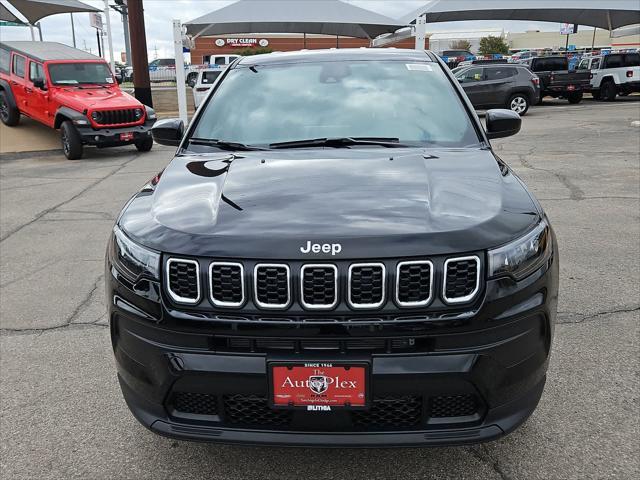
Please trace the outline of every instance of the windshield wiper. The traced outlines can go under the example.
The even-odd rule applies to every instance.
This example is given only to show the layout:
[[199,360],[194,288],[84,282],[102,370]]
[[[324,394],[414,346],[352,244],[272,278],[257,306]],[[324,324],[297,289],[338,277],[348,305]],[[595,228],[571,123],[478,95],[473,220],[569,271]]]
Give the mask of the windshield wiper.
[[340,148],[356,145],[376,145],[389,148],[396,148],[407,147],[407,145],[399,143],[399,138],[371,137],[335,137],[333,138],[321,138],[272,143],[268,147],[275,149],[301,148],[321,146]]
[[209,139],[203,138],[193,137],[188,140],[190,144],[199,145],[211,146],[216,147],[223,150],[236,151],[244,151],[265,150],[265,149],[258,147],[243,144],[238,142],[234,142],[215,139]]

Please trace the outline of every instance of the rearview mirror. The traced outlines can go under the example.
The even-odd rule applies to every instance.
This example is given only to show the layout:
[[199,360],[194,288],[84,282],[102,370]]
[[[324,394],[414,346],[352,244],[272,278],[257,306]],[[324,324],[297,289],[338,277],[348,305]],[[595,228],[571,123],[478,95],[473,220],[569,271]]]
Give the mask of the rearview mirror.
[[44,90],[46,89],[45,85],[45,81],[44,78],[35,78],[33,81],[34,88],[35,87],[39,89]]
[[159,120],[154,125],[151,130],[152,136],[155,142],[162,145],[175,146],[179,145],[184,134],[184,122],[176,117],[171,119]]
[[520,130],[522,121],[519,114],[510,110],[504,109],[494,109],[486,111],[486,127],[487,137],[490,139],[502,138],[511,136],[517,134]]

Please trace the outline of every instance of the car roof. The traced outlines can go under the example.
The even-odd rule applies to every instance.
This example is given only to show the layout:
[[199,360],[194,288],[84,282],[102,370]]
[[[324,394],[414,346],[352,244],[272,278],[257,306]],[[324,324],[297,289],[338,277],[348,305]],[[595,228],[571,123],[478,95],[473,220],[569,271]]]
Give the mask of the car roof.
[[286,63],[300,63],[318,61],[333,61],[380,60],[423,61],[436,61],[432,52],[409,49],[383,48],[366,48],[361,48],[329,49],[305,50],[286,52],[280,52],[265,54],[243,57],[237,65],[244,66],[273,64]]
[[103,60],[102,58],[58,42],[20,41],[10,41],[8,42],[0,42],[0,47],[11,50],[29,57],[43,62],[53,60]]

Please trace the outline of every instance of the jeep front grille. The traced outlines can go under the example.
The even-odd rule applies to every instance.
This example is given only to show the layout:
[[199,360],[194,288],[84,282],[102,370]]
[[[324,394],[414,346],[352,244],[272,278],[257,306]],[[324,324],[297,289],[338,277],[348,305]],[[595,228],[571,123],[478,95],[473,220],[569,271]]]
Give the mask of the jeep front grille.
[[110,125],[129,124],[138,122],[141,118],[136,118],[135,109],[122,109],[120,110],[110,110],[96,111],[98,117],[93,119],[97,124],[104,125]]
[[257,264],[254,269],[254,288],[256,304],[260,307],[270,309],[283,309],[289,307],[291,296],[290,270],[287,264]]
[[473,299],[479,289],[480,277],[480,259],[476,256],[467,256],[469,257],[450,258],[445,261],[445,271],[443,287],[443,297],[446,302],[451,304],[458,303],[464,303]]
[[[450,311],[476,301],[482,286],[482,261],[479,255],[459,257],[353,263],[346,261],[331,263],[306,263],[298,261],[275,263],[262,263],[251,261],[224,261],[201,259],[170,258],[166,261],[164,274],[165,290],[172,301],[179,304],[201,305],[230,311],[234,310],[250,315],[262,315],[259,311],[270,310],[290,311],[291,319],[283,319],[277,314],[273,319],[260,317],[261,321],[281,320],[310,322],[319,321],[332,322],[374,320],[381,313],[390,316],[399,311],[421,315],[431,312],[438,312],[443,315]],[[325,314],[330,311],[335,312],[333,320]],[[349,318],[355,310],[357,318]],[[200,273],[198,265],[204,265]],[[374,315],[370,319],[364,315]]]
[[199,265],[197,261],[185,259],[171,258],[167,262],[166,275],[167,289],[169,294],[174,301],[178,303],[189,304],[197,304],[200,299],[200,284]]

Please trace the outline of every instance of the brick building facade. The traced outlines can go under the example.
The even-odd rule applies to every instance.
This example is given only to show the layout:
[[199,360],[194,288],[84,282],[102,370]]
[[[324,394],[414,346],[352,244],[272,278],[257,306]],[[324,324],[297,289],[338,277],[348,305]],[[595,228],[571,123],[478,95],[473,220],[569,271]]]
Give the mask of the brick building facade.
[[[275,52],[280,51],[291,51],[305,49],[350,48],[367,47],[371,44],[368,39],[319,35],[280,34],[244,34],[240,35],[206,36],[196,38],[195,47],[190,52],[192,64],[204,64],[211,55],[224,55],[237,54],[245,48],[268,48]],[[414,49],[415,43],[413,37],[396,43],[390,46],[398,48],[405,48]]]

